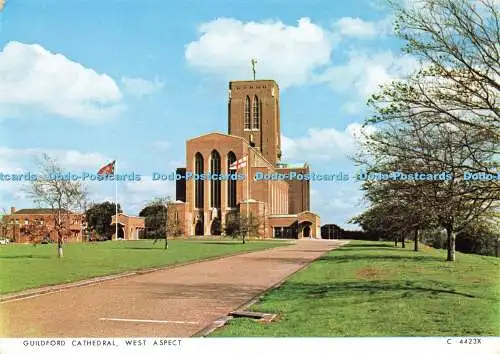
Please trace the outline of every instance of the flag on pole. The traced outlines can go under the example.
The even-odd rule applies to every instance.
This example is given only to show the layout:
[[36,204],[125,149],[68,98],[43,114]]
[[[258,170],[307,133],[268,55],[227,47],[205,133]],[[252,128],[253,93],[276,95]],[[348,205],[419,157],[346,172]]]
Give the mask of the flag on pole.
[[[97,174],[100,175],[114,175],[115,173],[115,168],[116,160],[113,160],[113,161],[105,165],[98,170]],[[115,235],[115,239],[118,239],[118,215],[117,186],[117,181],[115,178]]]
[[115,160],[100,168],[97,173],[99,175],[110,175],[114,174],[115,168],[115,162],[116,162]]
[[246,166],[247,162],[247,156],[245,156],[240,159],[234,162],[230,165],[229,169],[233,170],[237,170]]

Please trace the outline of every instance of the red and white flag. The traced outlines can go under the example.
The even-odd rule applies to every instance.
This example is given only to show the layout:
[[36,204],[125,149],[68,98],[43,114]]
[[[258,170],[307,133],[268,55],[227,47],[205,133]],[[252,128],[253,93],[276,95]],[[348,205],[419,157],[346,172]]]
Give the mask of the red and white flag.
[[240,159],[234,162],[230,165],[229,169],[233,170],[237,170],[246,166],[247,162],[247,156],[245,156]]
[[112,161],[112,162],[100,168],[98,172],[96,173],[99,175],[112,175],[114,174],[115,166],[115,161]]

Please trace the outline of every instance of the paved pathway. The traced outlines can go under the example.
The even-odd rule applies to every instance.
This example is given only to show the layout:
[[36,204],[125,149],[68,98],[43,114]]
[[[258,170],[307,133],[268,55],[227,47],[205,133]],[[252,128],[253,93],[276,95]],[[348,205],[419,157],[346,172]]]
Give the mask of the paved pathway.
[[341,241],[327,240],[299,240],[294,245],[229,257],[222,259],[202,262],[142,275],[108,281],[84,287],[68,289],[58,292],[0,303],[0,337],[187,337],[193,335],[219,318],[226,315],[328,251],[341,245]]

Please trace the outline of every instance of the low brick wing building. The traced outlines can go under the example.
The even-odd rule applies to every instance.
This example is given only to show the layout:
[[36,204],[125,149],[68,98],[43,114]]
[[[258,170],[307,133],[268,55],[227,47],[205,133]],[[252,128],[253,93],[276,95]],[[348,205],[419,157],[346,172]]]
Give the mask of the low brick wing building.
[[118,216],[118,235],[115,231],[112,236],[112,240],[139,240],[139,236],[141,231],[145,229],[145,218],[136,216],[130,216],[120,212],[117,216],[113,214],[111,224],[115,229],[116,219]]
[[[3,217],[2,228],[2,237],[18,243],[29,243],[36,239],[43,242],[57,242],[57,232],[55,226],[56,225],[57,211],[52,209],[38,208],[33,208],[17,210],[12,206],[11,213]],[[61,214],[64,233],[64,242],[81,242],[84,228],[84,214],[68,211],[62,211]]]

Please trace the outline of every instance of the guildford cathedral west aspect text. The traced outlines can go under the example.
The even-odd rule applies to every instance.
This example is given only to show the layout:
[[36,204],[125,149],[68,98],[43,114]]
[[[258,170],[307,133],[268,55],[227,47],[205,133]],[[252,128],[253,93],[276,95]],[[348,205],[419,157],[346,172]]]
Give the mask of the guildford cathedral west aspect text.
[[295,179],[280,180],[274,179],[256,179],[255,175],[290,174],[309,174],[308,163],[292,164],[281,162],[281,143],[280,120],[279,87],[274,80],[251,80],[229,82],[228,105],[228,134],[212,132],[191,139],[186,142],[186,167],[177,169],[178,173],[186,175],[213,174],[223,175],[244,174],[246,178],[207,179],[203,180],[185,179],[177,181],[175,206],[183,233],[190,235],[217,235],[223,233],[228,222],[235,215],[251,215],[259,220],[258,233],[262,238],[285,238],[320,237],[320,217],[310,210],[310,181]]

